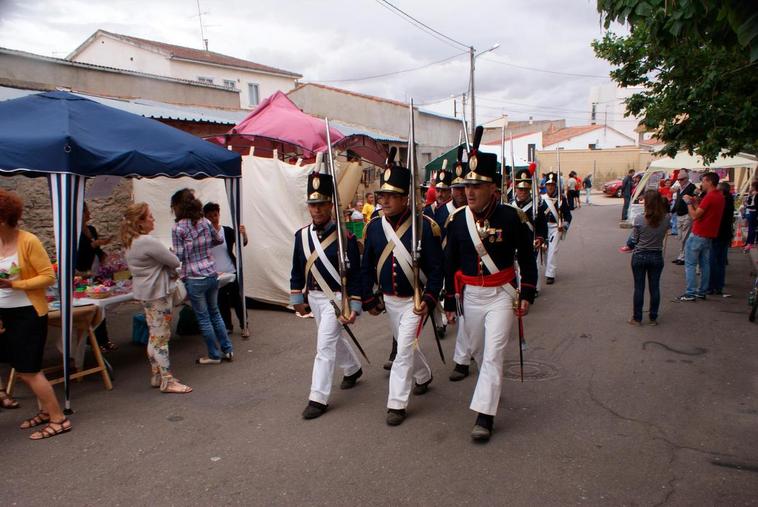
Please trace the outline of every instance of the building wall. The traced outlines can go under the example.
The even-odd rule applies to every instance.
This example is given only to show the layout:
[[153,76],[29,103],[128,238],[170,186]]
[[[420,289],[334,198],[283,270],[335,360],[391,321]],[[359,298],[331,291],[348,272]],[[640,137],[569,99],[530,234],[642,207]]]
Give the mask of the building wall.
[[[363,126],[396,137],[407,138],[408,132],[409,115],[407,106],[344,93],[315,86],[304,86],[289,93],[289,98],[305,112],[313,115],[332,118],[336,120]],[[428,156],[432,160],[458,143],[461,126],[460,121],[421,112],[415,116],[415,135],[418,145],[418,159],[420,164],[425,164]]]
[[[631,116],[625,118],[626,108],[625,100],[634,94],[643,91],[640,87],[622,88],[618,87],[614,82],[602,85],[591,87],[589,95],[588,106],[588,123],[600,124],[609,126],[630,137],[636,141],[638,136],[634,129],[636,128],[639,122],[639,118]],[[592,106],[594,102],[596,105],[595,110],[596,112],[594,122],[591,117]]]
[[238,109],[239,97],[237,92],[223,89],[123,73],[106,69],[91,68],[62,60],[49,59],[0,50],[0,85],[43,90],[51,90],[57,88],[65,88],[90,94],[128,98],[144,98],[168,103]]
[[[596,150],[583,149],[579,150],[560,150],[561,172],[566,176],[570,170],[575,170],[581,177],[594,172],[595,176],[593,185],[598,186],[607,181],[618,178],[626,174],[629,169],[644,170],[654,158],[648,151],[633,147],[623,148]],[[537,151],[537,159],[539,171],[543,174],[549,171],[558,170],[557,158],[555,149]]]
[[[513,139],[513,153],[515,157],[517,166],[521,165],[523,160],[528,162],[529,144],[535,144],[535,150],[542,150],[542,131],[518,137]],[[499,135],[496,144],[482,144],[480,150],[497,154],[499,161],[501,152],[500,139]],[[511,145],[509,137],[506,135],[505,144],[506,159],[510,165],[511,157]]]
[[544,147],[547,149],[554,149],[558,148],[565,149],[588,149],[590,144],[595,144],[597,149],[605,149],[616,148],[622,146],[635,146],[635,141],[611,129],[599,128],[599,129],[581,134],[564,141]]
[[296,86],[296,78],[277,76],[234,68],[170,59],[170,55],[156,50],[147,49],[104,35],[99,35],[92,43],[86,47],[76,56],[75,60],[90,63],[194,81],[201,77],[212,78],[215,85],[224,86],[224,80],[235,81],[235,90],[239,90],[239,104],[234,106],[249,109],[256,106],[250,104],[248,83],[257,83],[259,87],[259,102],[277,91],[287,92]]

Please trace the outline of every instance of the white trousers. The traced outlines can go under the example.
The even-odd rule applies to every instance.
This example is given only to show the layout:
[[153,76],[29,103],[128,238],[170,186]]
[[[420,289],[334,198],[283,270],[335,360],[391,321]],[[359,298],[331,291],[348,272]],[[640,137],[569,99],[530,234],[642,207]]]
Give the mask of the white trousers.
[[471,411],[494,416],[497,410],[502,388],[504,351],[508,341],[514,317],[512,296],[502,287],[483,287],[466,285],[464,292],[464,307],[465,319],[463,323],[472,355],[479,366],[479,375],[470,406]]
[[471,352],[467,336],[466,335],[464,321],[464,316],[460,315],[457,318],[457,322],[456,339],[454,353],[454,362],[461,365],[470,365],[471,356]]
[[[342,369],[345,376],[354,375],[361,367],[360,362],[357,356],[344,333],[343,329],[327,296],[322,291],[309,291],[308,299],[317,327],[317,349],[314,362],[309,400],[324,404],[328,403],[334,375],[335,365],[337,365]],[[341,294],[336,294],[338,305],[341,300]]]
[[384,299],[386,310],[391,322],[392,330],[397,341],[397,353],[391,369],[389,383],[388,408],[400,410],[407,407],[411,390],[414,382],[421,384],[429,381],[432,376],[431,370],[415,339],[417,328],[422,317],[412,312],[414,307],[412,298],[402,298],[384,295]]
[[554,278],[556,273],[557,267],[558,253],[560,242],[560,235],[557,224],[549,223],[548,226],[548,242],[547,259],[545,273],[545,277]]

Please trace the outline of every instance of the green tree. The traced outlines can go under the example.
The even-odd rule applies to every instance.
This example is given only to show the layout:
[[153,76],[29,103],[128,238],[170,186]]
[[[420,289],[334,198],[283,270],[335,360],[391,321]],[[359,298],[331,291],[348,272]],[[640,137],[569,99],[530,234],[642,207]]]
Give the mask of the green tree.
[[628,25],[629,35],[607,32],[603,38],[592,43],[596,55],[616,66],[610,75],[621,87],[638,86],[644,89],[627,99],[627,113],[641,118],[641,123],[667,144],[662,152],[673,157],[679,150],[695,151],[708,161],[713,161],[723,149],[732,155],[741,151],[758,153],[758,7],[758,1],[748,0],[598,0],[597,5],[607,29],[615,22]]

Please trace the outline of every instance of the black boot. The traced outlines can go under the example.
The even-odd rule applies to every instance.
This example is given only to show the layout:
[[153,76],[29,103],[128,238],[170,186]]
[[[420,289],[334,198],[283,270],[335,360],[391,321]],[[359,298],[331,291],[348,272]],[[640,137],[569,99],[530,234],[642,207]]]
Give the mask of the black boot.
[[389,371],[392,367],[395,358],[397,353],[397,342],[394,336],[393,335],[392,342],[392,348],[388,361],[385,362],[383,366],[384,369]]
[[471,432],[471,438],[475,441],[482,442],[486,442],[490,439],[493,427],[494,420],[494,416],[478,413],[478,415],[474,426]]
[[431,383],[433,379],[433,377],[432,377],[426,382],[421,384],[415,383],[414,387],[413,387],[412,391],[414,395],[422,395],[428,392],[429,387],[428,387]]
[[449,376],[449,380],[454,382],[462,380],[468,376],[469,376],[469,369],[470,369],[469,365],[465,365],[454,363],[455,365],[454,369]]
[[403,422],[406,417],[406,409],[388,409],[386,421],[388,425],[393,426],[398,426]]
[[327,405],[323,404],[313,401],[309,401],[307,405],[302,414],[302,417],[307,420],[308,419],[314,419],[321,416],[325,413],[327,409]]
[[357,381],[363,374],[362,369],[360,369],[355,373],[348,376],[344,376],[342,381],[339,388],[344,390],[353,388],[356,385]]

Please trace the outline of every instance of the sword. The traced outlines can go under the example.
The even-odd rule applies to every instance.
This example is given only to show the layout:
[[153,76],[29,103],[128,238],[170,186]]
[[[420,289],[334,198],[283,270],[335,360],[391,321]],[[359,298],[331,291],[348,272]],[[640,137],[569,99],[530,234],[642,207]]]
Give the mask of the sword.
[[436,319],[433,314],[435,309],[433,307],[427,314],[424,319],[419,322],[416,333],[416,341],[419,337],[428,320],[431,318],[433,327],[433,330],[439,353],[443,364],[446,364],[446,362],[442,348],[440,339],[437,330]]
[[521,382],[523,382],[523,366],[524,362],[523,357],[523,352],[526,348],[525,335],[523,321],[523,312],[521,308],[521,299],[519,294],[518,302],[517,317],[518,321],[519,343],[520,374]]
[[[354,334],[347,324],[342,324],[343,329],[345,330],[368,364],[372,364],[371,363],[364,350]],[[338,305],[337,305],[335,301],[331,301],[331,303],[337,316],[341,316],[342,312]]]

